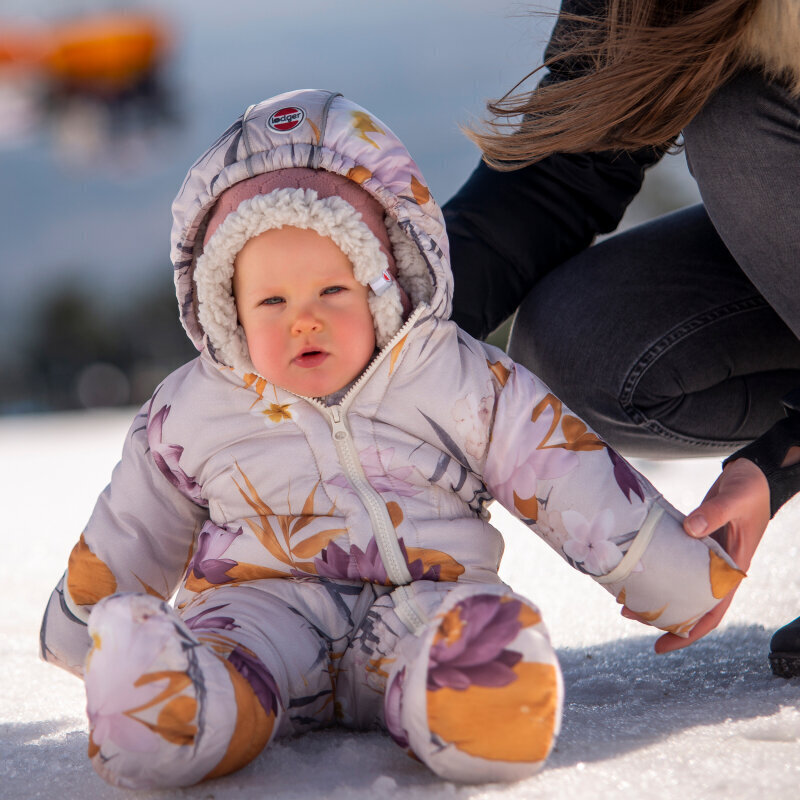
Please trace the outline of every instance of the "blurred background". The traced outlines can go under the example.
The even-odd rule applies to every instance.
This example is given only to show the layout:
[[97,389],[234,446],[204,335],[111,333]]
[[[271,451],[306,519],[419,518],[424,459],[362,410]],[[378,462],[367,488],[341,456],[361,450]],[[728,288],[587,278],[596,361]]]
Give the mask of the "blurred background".
[[[110,2],[70,0],[5,0],[0,7],[0,363],[0,415],[141,404],[165,374],[195,355],[179,324],[168,256],[171,202],[191,162],[250,104],[288,89],[312,87],[338,90],[380,116],[406,142],[440,204],[449,198],[478,162],[478,152],[457,127],[482,116],[486,99],[500,96],[539,63],[554,17],[530,15],[531,5],[493,0],[411,0],[377,3],[364,0],[299,0],[280,4],[262,0],[179,0]],[[622,225],[627,226],[699,199],[682,155],[666,157],[653,171]],[[554,11],[558,1],[537,4],[537,10]]]

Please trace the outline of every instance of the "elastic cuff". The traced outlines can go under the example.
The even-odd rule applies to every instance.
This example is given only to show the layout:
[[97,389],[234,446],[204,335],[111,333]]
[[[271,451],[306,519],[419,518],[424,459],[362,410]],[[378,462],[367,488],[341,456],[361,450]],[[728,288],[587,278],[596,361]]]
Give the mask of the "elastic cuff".
[[774,516],[778,509],[800,490],[800,463],[785,468],[780,466],[791,446],[800,446],[800,389],[796,389],[784,398],[783,402],[787,415],[759,438],[734,453],[723,461],[723,467],[729,463],[740,458],[749,460],[759,467],[766,477],[770,492],[770,518]]

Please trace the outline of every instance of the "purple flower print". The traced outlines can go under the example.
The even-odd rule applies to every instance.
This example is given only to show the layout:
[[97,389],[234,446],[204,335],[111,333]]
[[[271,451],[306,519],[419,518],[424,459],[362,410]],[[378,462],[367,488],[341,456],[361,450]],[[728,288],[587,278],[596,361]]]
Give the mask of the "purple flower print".
[[372,538],[366,548],[366,552],[362,551],[355,545],[351,545],[349,553],[333,542],[329,543],[321,552],[319,557],[313,559],[319,576],[337,579],[358,580],[381,584],[385,584],[387,580],[387,575],[380,556],[376,541]]
[[620,489],[626,496],[629,502],[632,502],[632,494],[636,494],[640,500],[644,501],[644,494],[639,481],[635,472],[627,462],[611,448],[607,447],[607,453],[613,465],[613,471],[614,477]]
[[[278,693],[277,686],[271,674],[255,656],[238,644],[228,656],[228,660],[231,664],[249,683],[259,701],[267,713],[277,713],[277,699]],[[240,628],[233,617],[223,616],[209,616],[225,608],[229,604],[222,604],[208,609],[184,620],[187,626],[194,631],[224,630],[231,631]]]
[[417,559],[413,562],[409,562],[406,548],[401,538],[399,541],[400,547],[413,581],[422,580],[438,581],[440,579],[441,565],[437,564],[430,566],[426,571],[424,563],[421,559]]
[[278,689],[274,678],[258,658],[240,646],[237,646],[228,657],[228,660],[237,671],[247,680],[266,713],[276,715],[278,711]]
[[198,539],[198,548],[189,565],[189,574],[193,573],[196,578],[204,579],[213,584],[223,584],[234,580],[226,574],[228,570],[237,565],[236,560],[221,558],[231,544],[242,532],[241,526],[236,532],[217,526],[208,519],[204,524]]
[[[407,480],[414,471],[414,467],[409,466],[395,467],[385,467],[384,464],[390,464],[394,456],[394,448],[387,448],[379,451],[375,446],[359,451],[358,456],[368,482],[378,493],[393,493],[398,496],[410,497],[418,494],[423,490]],[[327,483],[350,490],[351,485],[344,475],[338,475]]]
[[384,697],[384,715],[387,730],[392,738],[401,748],[409,748],[409,739],[408,734],[402,724],[402,713],[403,693],[406,669],[404,668],[396,674],[387,688]]
[[523,658],[520,653],[504,649],[517,635],[522,627],[519,617],[522,605],[518,600],[504,601],[497,595],[480,595],[462,600],[445,615],[436,634],[429,655],[427,690],[432,691],[445,687],[464,690],[473,685],[489,687],[501,687],[512,683],[517,677],[511,668]]
[[188,628],[194,631],[199,630],[222,630],[231,631],[240,627],[235,622],[234,617],[216,616],[207,616],[228,606],[226,603],[206,610],[184,620]]
[[194,502],[203,506],[207,504],[201,493],[202,487],[178,465],[184,448],[178,445],[162,443],[163,426],[169,414],[171,406],[167,405],[163,406],[156,414],[152,414],[152,408],[155,399],[155,395],[150,405],[146,430],[149,448],[156,466],[166,479],[183,494]]
[[[369,542],[365,552],[355,545],[351,545],[349,553],[333,542],[329,543],[314,560],[318,576],[329,578],[366,581],[383,585],[387,584],[387,575],[376,542],[373,537]],[[399,543],[402,554],[413,580],[439,580],[441,565],[434,565],[426,570],[423,561],[419,558],[409,564],[407,550],[401,537]]]

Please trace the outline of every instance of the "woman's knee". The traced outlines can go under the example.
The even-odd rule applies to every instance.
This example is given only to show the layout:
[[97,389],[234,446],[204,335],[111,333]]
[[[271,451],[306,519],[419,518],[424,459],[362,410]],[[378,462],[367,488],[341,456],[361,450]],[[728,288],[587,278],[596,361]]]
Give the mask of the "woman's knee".
[[566,404],[615,447],[630,455],[649,457],[723,453],[765,431],[777,411],[781,387],[795,379],[800,365],[800,346],[789,328],[737,265],[701,205],[673,213],[610,238],[570,260],[547,276],[532,292],[518,311],[509,348],[510,355],[537,373]]
[[800,293],[795,276],[798,249],[800,245],[800,208],[796,201],[797,186],[800,181],[800,98],[793,96],[779,83],[768,81],[757,72],[743,72],[719,90],[684,131],[687,157],[709,215],[717,231],[739,266],[796,336],[800,339]]

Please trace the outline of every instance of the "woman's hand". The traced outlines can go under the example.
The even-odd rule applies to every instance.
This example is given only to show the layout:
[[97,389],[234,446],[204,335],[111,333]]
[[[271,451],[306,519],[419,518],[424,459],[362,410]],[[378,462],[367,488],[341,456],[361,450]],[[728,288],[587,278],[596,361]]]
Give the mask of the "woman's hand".
[[[747,570],[770,518],[770,492],[764,473],[751,461],[741,458],[727,464],[719,477],[709,490],[700,506],[687,516],[683,524],[686,532],[697,539],[711,534],[743,571]],[[663,635],[655,642],[656,653],[665,653],[688,646],[704,636],[717,626],[726,612],[736,591],[738,585],[713,609],[700,619],[686,638],[669,633]],[[626,618],[639,619],[635,613],[624,607],[621,612]]]

